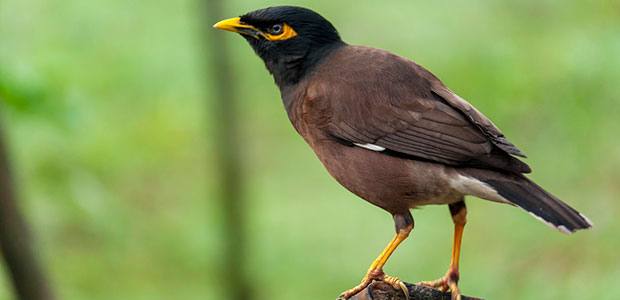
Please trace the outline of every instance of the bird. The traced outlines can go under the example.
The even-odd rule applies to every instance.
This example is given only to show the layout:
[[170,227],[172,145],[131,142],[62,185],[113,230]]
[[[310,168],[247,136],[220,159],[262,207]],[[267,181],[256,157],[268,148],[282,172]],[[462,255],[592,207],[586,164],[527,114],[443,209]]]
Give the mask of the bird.
[[465,196],[471,196],[520,208],[552,228],[567,234],[594,226],[589,219],[523,175],[531,172],[530,166],[521,160],[527,156],[507,139],[499,128],[477,109],[447,87],[430,71],[408,59],[385,50],[346,44],[332,23],[313,10],[295,6],[271,6],[218,22],[212,27],[241,34],[263,61],[279,89],[286,112],[294,128],[308,144],[332,177],[352,193],[392,214],[396,235],[372,264],[358,285],[341,293],[338,299],[348,299],[375,281],[384,281],[408,295],[407,288],[399,278],[385,274],[383,268],[390,255],[408,236],[415,225],[411,210],[427,205],[448,205],[454,225],[454,234],[451,262],[445,275],[437,280],[420,283],[449,292],[452,300],[460,299],[459,278],[459,261],[462,237],[467,218]]

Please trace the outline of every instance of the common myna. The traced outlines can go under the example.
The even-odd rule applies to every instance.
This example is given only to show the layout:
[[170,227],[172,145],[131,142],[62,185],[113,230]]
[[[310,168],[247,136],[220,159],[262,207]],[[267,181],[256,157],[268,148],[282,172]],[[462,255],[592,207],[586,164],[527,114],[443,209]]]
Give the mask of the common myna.
[[469,103],[449,89],[434,75],[416,63],[387,51],[369,47],[349,45],[342,41],[335,27],[320,15],[306,8],[287,6],[278,6],[258,10],[219,22],[213,27],[239,33],[247,40],[273,76],[280,91],[287,114],[294,127],[314,151],[327,170],[341,185],[360,197],[392,214],[397,234],[371,266],[359,285],[342,293],[340,298],[348,298],[365,288],[374,280],[381,280],[406,291],[406,287],[398,278],[386,275],[382,269],[390,255],[409,234],[415,224],[409,209],[431,204],[448,204],[455,228],[451,263],[445,277],[423,284],[451,291],[452,299],[459,299],[459,255],[463,230],[466,223],[466,210],[464,196],[468,195],[521,208],[554,229],[567,234],[593,226],[587,218],[524,176],[531,168],[515,156],[526,157],[491,121]]

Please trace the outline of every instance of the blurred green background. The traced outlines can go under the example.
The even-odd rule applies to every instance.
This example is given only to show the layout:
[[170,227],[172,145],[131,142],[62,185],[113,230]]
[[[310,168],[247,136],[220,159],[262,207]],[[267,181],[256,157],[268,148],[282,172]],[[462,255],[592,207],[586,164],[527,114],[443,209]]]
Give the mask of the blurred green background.
[[[22,207],[36,238],[37,249],[61,299],[227,299],[223,281],[223,218],[217,199],[219,173],[213,166],[218,143],[215,137],[213,84],[206,58],[211,45],[227,43],[231,52],[238,109],[245,198],[244,227],[247,239],[242,260],[256,299],[331,299],[359,282],[370,264],[394,234],[390,215],[351,194],[333,180],[290,125],[273,80],[243,38],[227,32],[208,32],[197,1],[141,1],[1,0],[0,5],[0,91],[3,126],[8,143]],[[620,299],[620,220],[620,4],[616,1],[511,0],[435,1],[321,1],[289,1],[315,10],[334,23],[346,42],[386,49],[409,58],[431,70],[451,88],[492,119],[523,152],[534,171],[530,177],[593,220],[595,229],[569,236],[555,232],[518,209],[472,198],[468,201],[469,215],[461,258],[461,289],[464,294],[491,299]],[[447,207],[432,206],[413,212],[417,227],[386,265],[386,272],[409,282],[435,279],[444,274],[449,263],[453,230]],[[278,3],[252,0],[224,2],[223,19]],[[0,276],[0,299],[12,299],[9,277],[3,271]]]

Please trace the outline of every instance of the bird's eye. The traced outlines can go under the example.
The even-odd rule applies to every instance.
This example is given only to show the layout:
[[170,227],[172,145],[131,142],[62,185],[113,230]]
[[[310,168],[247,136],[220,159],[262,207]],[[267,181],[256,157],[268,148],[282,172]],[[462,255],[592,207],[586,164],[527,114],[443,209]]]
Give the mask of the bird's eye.
[[261,36],[265,38],[266,40],[271,41],[280,41],[295,37],[298,34],[290,26],[285,23],[277,23],[270,26],[261,27]]
[[284,28],[283,24],[277,23],[279,24],[275,24],[269,28],[269,34],[276,35],[282,34],[283,32],[283,28]]

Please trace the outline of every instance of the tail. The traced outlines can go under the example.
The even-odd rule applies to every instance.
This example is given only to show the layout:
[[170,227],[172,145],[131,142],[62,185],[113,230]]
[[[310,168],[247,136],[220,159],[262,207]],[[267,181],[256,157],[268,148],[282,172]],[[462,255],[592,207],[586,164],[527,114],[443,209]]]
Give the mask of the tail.
[[524,176],[520,175],[508,178],[488,178],[481,181],[491,187],[501,196],[515,205],[527,211],[533,216],[551,227],[563,233],[570,234],[576,231],[591,228],[593,225],[589,219],[536,184]]

